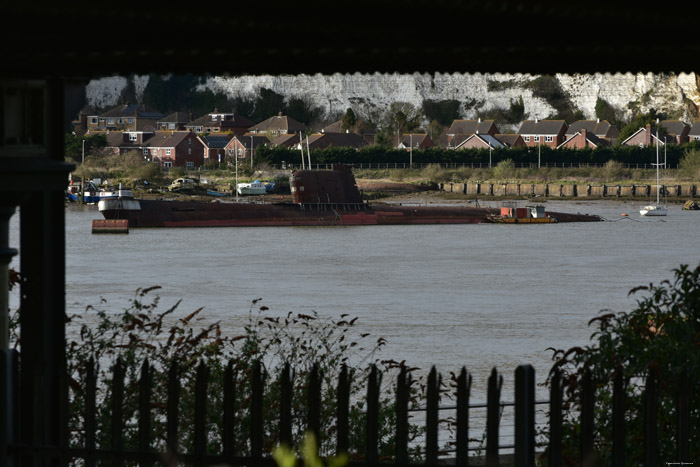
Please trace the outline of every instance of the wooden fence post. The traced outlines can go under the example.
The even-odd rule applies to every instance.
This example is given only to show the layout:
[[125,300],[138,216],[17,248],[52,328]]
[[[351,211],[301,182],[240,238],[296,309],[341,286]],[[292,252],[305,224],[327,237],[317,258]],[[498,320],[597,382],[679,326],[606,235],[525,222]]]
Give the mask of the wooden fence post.
[[650,364],[646,380],[644,401],[645,405],[644,424],[645,466],[659,466],[658,438],[658,406],[657,383],[657,372]]
[[[139,387],[139,421],[138,426],[139,450],[143,453],[148,453],[151,449],[151,416],[150,403],[152,391],[152,374],[148,360],[147,358],[142,365]],[[146,467],[154,463],[149,460],[143,460],[140,465]]]
[[292,409],[293,385],[290,365],[287,361],[282,370],[280,377],[280,403],[279,426],[279,440],[280,444],[286,444],[290,449],[292,446]]
[[314,364],[309,375],[308,384],[308,396],[307,407],[308,409],[307,430],[311,432],[317,441],[317,446],[319,446],[321,442],[320,435],[320,420],[321,398],[321,383],[322,375],[317,363]]
[[336,450],[338,454],[347,452],[349,447],[349,411],[350,389],[350,380],[347,365],[343,362],[338,382],[338,387],[337,391],[338,395],[337,406],[337,423],[338,427],[337,436],[337,446]]
[[557,467],[563,465],[562,458],[562,401],[561,372],[559,368],[556,368],[551,379],[550,388],[550,402],[549,425],[550,429],[549,450],[549,463],[550,467],[555,466]]
[[209,373],[209,369],[202,361],[196,370],[195,391],[194,430],[194,452],[196,465],[204,465],[203,459],[206,454],[207,441],[208,435],[206,427],[207,411],[207,393]]
[[439,418],[438,414],[439,406],[439,389],[441,382],[441,378],[437,373],[436,369],[433,365],[428,377],[426,395],[426,463],[429,465],[436,465],[438,457],[438,430]]
[[469,406],[470,392],[472,381],[472,376],[468,374],[466,368],[463,367],[457,381],[457,402],[456,425],[456,467],[468,466],[469,460]]
[[260,459],[262,456],[262,451],[264,438],[263,415],[263,401],[264,379],[263,371],[259,362],[255,362],[252,369],[250,421],[250,455],[255,459]]
[[232,360],[228,361],[224,374],[224,391],[223,414],[223,423],[222,432],[223,436],[222,445],[222,454],[232,459],[235,454],[236,427],[235,418],[236,387],[237,373],[234,369],[234,364]]
[[624,382],[623,368],[619,367],[615,371],[613,383],[613,398],[612,417],[613,421],[612,434],[612,459],[613,465],[625,465],[626,447],[625,407],[626,401],[626,388]]
[[530,365],[521,365],[516,368],[515,375],[515,465],[519,467],[534,466],[535,436],[535,369]]
[[174,360],[171,364],[168,374],[167,401],[166,444],[170,454],[175,458],[179,451],[178,435],[179,403],[180,379],[180,371],[178,362]]
[[594,432],[594,388],[590,369],[586,368],[584,372],[581,388],[581,433],[580,446],[581,464],[584,466],[593,466],[595,458],[593,446]]
[[503,376],[499,376],[494,367],[488,380],[487,399],[487,425],[486,429],[487,433],[486,448],[486,467],[493,467],[499,465],[499,434],[500,412],[500,397],[503,380]]
[[381,379],[381,375],[376,366],[372,365],[368,380],[367,395],[367,411],[366,444],[366,462],[369,464],[375,464],[378,460],[378,423],[379,401],[379,392]]
[[122,418],[123,420],[124,373],[121,358],[117,358],[113,371],[112,392],[112,408],[111,433],[111,448],[114,454],[112,461],[112,466],[117,467],[122,465],[123,437],[122,431],[123,427]]
[[402,363],[397,380],[396,411],[396,463],[400,465],[408,465],[408,414],[409,402],[410,380],[410,375],[408,375],[406,367]]

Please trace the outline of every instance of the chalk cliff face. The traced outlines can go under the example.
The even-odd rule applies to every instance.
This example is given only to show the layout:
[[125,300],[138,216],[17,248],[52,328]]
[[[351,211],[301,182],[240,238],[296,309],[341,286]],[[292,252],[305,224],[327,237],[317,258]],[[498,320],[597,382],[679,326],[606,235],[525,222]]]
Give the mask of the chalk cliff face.
[[[350,108],[360,115],[375,115],[384,112],[392,102],[409,102],[420,109],[424,100],[457,100],[461,102],[463,118],[473,118],[478,113],[495,108],[508,109],[512,100],[523,99],[526,118],[545,118],[556,110],[542,98],[533,96],[532,86],[527,86],[538,76],[523,74],[462,74],[458,73],[408,74],[377,74],[356,74],[211,77],[198,86],[195,90],[221,92],[229,96],[256,97],[261,88],[267,88],[288,98],[296,97],[303,98],[325,110],[327,115],[339,114]],[[555,75],[561,88],[569,97],[574,106],[583,112],[586,118],[595,118],[595,106],[598,98],[603,99],[622,113],[622,118],[630,118],[633,107],[645,112],[652,108],[665,113],[669,118],[678,119],[691,123],[697,118],[700,105],[700,81],[696,73],[670,74],[629,74]],[[98,106],[115,105],[123,89],[129,84],[125,77],[111,77],[90,82],[87,88],[88,103]],[[141,97],[148,81],[148,77],[134,77],[133,82],[137,97]]]

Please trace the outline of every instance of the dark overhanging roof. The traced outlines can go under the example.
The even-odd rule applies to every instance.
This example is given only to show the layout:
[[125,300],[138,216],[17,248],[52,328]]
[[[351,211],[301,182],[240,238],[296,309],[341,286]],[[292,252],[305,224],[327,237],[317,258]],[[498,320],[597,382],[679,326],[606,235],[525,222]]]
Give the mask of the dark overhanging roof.
[[51,76],[86,78],[137,73],[249,74],[350,73],[452,73],[502,73],[692,72],[700,49],[700,43],[674,35],[677,39],[669,43],[670,31],[694,31],[697,6],[684,6],[679,9],[645,9],[636,4],[609,2],[602,7],[550,0],[516,1],[404,1],[399,4],[357,1],[331,7],[306,4],[301,8],[219,8],[167,6],[161,3],[128,5],[117,2],[73,2],[3,2],[0,12],[5,24],[22,25],[18,28],[2,28],[1,73],[6,77],[40,78]]

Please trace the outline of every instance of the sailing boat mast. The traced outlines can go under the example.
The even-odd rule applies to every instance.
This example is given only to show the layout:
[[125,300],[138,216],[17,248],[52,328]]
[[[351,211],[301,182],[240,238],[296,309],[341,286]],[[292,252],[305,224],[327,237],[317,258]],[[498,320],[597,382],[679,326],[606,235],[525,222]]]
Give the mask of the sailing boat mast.
[[660,201],[660,196],[659,175],[659,146],[658,131],[658,127],[657,125],[656,134],[656,168],[657,190],[657,206],[659,205]]

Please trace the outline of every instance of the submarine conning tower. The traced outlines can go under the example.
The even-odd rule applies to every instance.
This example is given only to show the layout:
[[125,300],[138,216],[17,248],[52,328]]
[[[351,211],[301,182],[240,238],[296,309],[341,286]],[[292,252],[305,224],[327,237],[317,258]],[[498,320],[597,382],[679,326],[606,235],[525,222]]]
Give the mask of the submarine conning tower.
[[339,207],[345,209],[364,209],[365,204],[358,188],[350,166],[342,164],[333,164],[330,170],[295,170],[290,176],[290,188],[293,202],[305,207],[318,207],[322,209]]

